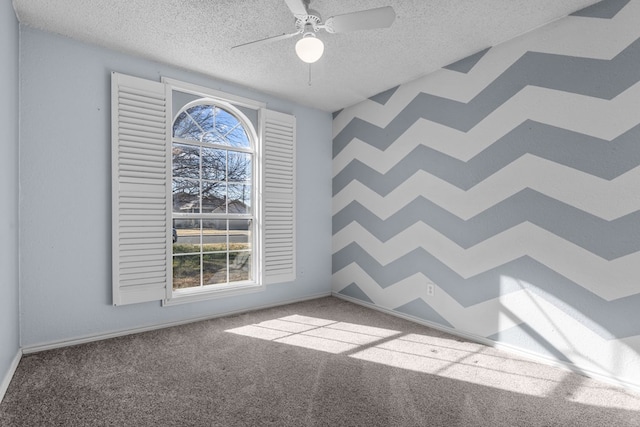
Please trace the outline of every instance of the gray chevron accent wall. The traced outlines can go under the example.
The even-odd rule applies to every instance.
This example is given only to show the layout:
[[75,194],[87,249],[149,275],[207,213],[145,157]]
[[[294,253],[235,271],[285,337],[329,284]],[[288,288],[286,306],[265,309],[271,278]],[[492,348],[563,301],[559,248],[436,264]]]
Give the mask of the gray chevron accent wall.
[[[640,24],[640,0],[606,0],[511,41],[481,51],[422,78],[394,88],[333,115],[333,289],[334,293],[470,336],[491,340],[535,355],[571,365],[580,370],[640,388]],[[427,295],[428,283],[435,284],[435,295]]]

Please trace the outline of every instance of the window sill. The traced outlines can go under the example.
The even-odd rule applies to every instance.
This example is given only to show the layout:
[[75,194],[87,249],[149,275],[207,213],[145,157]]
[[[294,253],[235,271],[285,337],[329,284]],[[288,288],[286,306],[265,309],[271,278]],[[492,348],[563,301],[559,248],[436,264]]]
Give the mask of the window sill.
[[252,282],[244,282],[231,285],[225,285],[221,286],[190,289],[183,289],[174,291],[171,298],[162,300],[162,306],[171,306],[220,298],[259,292],[265,289],[265,286]]

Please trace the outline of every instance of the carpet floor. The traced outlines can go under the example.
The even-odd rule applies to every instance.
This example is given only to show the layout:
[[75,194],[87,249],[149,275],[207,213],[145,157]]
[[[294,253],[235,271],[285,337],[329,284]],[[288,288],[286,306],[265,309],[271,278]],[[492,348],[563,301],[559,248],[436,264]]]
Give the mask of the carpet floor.
[[23,356],[0,408],[0,426],[409,426],[617,426],[640,426],[640,395],[568,371],[544,365],[332,297],[320,299]]

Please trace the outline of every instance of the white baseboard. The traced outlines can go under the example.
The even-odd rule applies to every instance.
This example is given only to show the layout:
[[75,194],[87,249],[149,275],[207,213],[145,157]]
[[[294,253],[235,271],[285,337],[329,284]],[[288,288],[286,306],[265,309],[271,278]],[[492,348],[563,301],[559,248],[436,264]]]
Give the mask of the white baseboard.
[[640,393],[640,384],[630,383],[618,378],[605,375],[601,373],[582,368],[572,363],[548,358],[510,345],[494,341],[481,336],[464,332],[422,319],[379,306],[345,295],[336,292],[332,292],[332,296],[378,311],[435,329],[439,330],[464,339],[515,354],[526,358],[538,363],[563,369],[606,383],[624,388],[635,393]]
[[92,342],[133,334],[155,330],[212,319],[266,309],[325,297],[332,296],[332,292],[324,292],[304,297],[293,299],[237,310],[228,311],[215,314],[171,322],[162,323],[148,326],[123,330],[118,330],[94,335],[90,335],[59,341],[54,341],[42,344],[27,346],[22,347],[22,354],[28,354]]
[[0,403],[2,402],[8,388],[20,361],[22,356],[22,350],[18,349],[17,353],[12,362],[7,373],[0,383]]

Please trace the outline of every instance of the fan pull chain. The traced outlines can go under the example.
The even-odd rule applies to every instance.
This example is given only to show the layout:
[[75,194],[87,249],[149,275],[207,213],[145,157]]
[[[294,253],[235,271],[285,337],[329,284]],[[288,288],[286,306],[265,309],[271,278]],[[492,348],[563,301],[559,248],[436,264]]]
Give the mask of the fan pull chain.
[[311,86],[312,85],[311,70],[311,64],[309,64],[309,68],[308,81],[308,86]]

